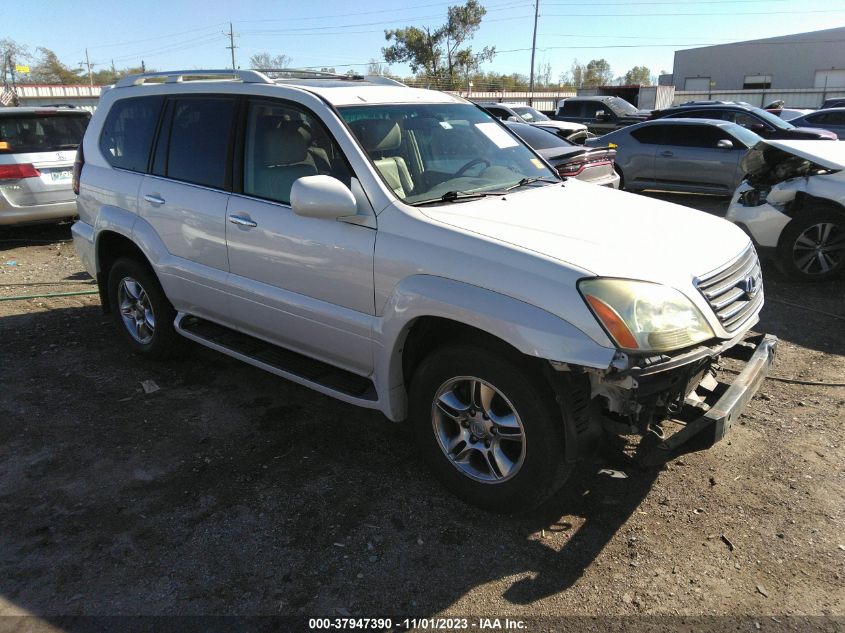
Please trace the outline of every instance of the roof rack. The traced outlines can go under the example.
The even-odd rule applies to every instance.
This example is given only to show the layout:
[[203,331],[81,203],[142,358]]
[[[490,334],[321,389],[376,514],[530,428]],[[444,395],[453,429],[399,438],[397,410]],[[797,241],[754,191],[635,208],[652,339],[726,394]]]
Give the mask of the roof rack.
[[258,72],[265,74],[280,74],[287,75],[282,79],[293,79],[326,78],[346,80],[365,80],[364,76],[357,74],[348,75],[339,73],[298,68],[273,68],[269,69],[260,69]]
[[[270,84],[274,82],[261,72],[254,70],[239,70],[225,69],[223,70],[191,70],[155,72],[131,75],[122,78],[115,84],[116,88],[144,85],[149,80],[164,80],[164,83],[181,83],[187,78],[206,79],[221,79],[236,80],[245,83],[257,83]],[[161,83],[161,81],[151,81],[148,83]]]

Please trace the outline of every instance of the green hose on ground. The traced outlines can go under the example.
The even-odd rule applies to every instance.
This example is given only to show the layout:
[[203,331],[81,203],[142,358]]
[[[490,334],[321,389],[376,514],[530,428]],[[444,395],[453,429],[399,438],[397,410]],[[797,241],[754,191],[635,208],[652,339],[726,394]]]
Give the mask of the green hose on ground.
[[22,300],[38,298],[65,297],[69,296],[88,295],[98,294],[100,290],[87,290],[89,291],[66,292],[51,293],[32,295],[25,295],[4,297],[0,297],[0,301],[7,301]]

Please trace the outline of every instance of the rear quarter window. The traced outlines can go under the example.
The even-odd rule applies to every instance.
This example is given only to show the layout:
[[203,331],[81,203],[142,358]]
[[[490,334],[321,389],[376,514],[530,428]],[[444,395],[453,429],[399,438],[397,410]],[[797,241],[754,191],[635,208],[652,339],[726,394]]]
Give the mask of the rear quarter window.
[[164,97],[156,96],[147,96],[123,99],[114,103],[106,118],[100,138],[100,150],[107,161],[114,167],[139,172],[146,171],[154,135]]
[[660,144],[663,136],[663,129],[668,126],[655,125],[651,125],[630,131],[631,136],[641,143],[648,144]]

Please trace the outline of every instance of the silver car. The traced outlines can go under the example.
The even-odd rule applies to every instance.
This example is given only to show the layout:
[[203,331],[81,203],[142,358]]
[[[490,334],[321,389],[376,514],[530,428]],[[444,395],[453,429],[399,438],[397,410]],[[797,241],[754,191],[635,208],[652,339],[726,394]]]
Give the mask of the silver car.
[[587,141],[587,146],[608,146],[617,148],[616,168],[622,180],[620,187],[630,190],[656,189],[683,192],[731,195],[744,177],[739,163],[749,149],[762,139],[758,135],[739,125],[720,120],[672,118],[655,120],[633,125]]
[[66,107],[0,107],[0,225],[8,225],[55,220],[72,217],[77,214],[75,198],[71,187],[73,162],[90,117],[90,112]]

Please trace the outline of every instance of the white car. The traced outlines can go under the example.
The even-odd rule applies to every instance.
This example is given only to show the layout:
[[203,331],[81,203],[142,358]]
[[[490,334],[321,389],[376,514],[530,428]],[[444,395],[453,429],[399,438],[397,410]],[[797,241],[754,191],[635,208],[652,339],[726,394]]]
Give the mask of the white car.
[[788,141],[766,140],[750,150],[742,165],[747,177],[735,192],[726,217],[746,230],[759,250],[773,257],[783,272],[793,278],[807,280],[828,280],[845,274],[845,142]]
[[[750,238],[725,220],[672,204],[564,178],[499,121],[460,97],[357,77],[309,73],[276,80],[256,71],[178,71],[125,77],[103,94],[74,166],[80,218],[73,228],[75,246],[88,271],[97,279],[103,305],[129,349],[151,358],[167,356],[182,337],[349,403],[381,411],[390,420],[409,423],[419,456],[451,491],[482,508],[511,512],[536,506],[560,488],[576,462],[603,438],[603,430],[663,437],[663,419],[682,416],[688,424],[645,455],[645,461],[660,462],[682,452],[711,445],[724,435],[760,385],[774,356],[776,338],[750,335],[764,302],[760,269]],[[721,390],[710,370],[723,353],[748,361],[734,383]],[[313,420],[329,426],[343,421]]]

